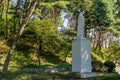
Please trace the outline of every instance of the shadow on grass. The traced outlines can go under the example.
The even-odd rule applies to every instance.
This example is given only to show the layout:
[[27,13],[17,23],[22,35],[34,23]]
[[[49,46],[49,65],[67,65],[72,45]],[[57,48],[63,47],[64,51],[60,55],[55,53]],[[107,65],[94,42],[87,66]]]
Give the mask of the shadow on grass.
[[63,62],[65,62],[63,60],[58,57],[60,56],[55,56],[57,55],[50,53],[52,52],[44,52],[41,54],[39,55],[44,58],[47,62],[51,63],[56,64]]
[[120,80],[120,75],[116,73],[104,73],[104,75],[100,76],[98,76],[96,80]]
[[62,73],[50,73],[46,72],[42,73],[28,73],[24,72],[21,70],[22,71],[18,70],[20,71],[10,72],[10,71],[6,74],[2,75],[0,72],[0,80],[62,80],[60,79],[65,80],[63,79],[67,80],[65,79],[69,80],[72,79],[66,75],[68,74]]
[[102,73],[102,75],[98,75],[96,78],[82,79],[81,79],[77,77],[71,76],[70,77],[69,72],[37,72],[39,73],[33,72],[26,72],[25,73],[24,68],[11,67],[11,69],[10,67],[8,73],[3,75],[3,74],[0,73],[0,80],[120,80],[120,75],[115,73]]
[[9,70],[6,75],[5,73],[4,75],[0,73],[0,80],[79,80],[77,78],[69,76],[69,72],[27,72],[23,70],[26,68],[14,67],[13,66],[11,67],[10,65]]
[[[0,80],[60,80],[58,79],[62,80],[60,79],[65,80],[63,79],[67,80],[66,79],[68,80],[73,79],[67,75],[69,74],[65,72],[38,72],[34,71],[36,72],[32,71],[34,72],[29,71],[25,71],[26,68],[25,67],[13,66],[9,66],[9,70],[6,75],[5,73],[4,75],[0,73],[0,78]],[[65,66],[63,67],[70,66],[70,64],[62,63],[56,66],[52,66],[55,67],[62,67]],[[40,66],[43,68],[46,68],[50,65],[42,65],[44,66]],[[4,65],[0,66],[0,72],[2,71],[2,66]]]

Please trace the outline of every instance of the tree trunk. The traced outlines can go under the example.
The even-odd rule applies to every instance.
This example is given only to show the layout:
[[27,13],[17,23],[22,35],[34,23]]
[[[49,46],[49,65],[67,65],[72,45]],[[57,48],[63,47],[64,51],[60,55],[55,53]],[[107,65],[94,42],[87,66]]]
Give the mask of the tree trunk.
[[93,40],[92,38],[93,46],[93,50],[95,47],[97,39],[96,38],[97,34],[94,30],[93,33]]
[[66,51],[65,58],[64,57],[64,62],[66,62],[68,55],[70,52],[68,51]]
[[42,54],[42,43],[39,39],[39,36],[37,34],[36,39],[37,42],[36,47],[36,54],[38,55],[36,55],[38,59],[38,64],[40,67],[40,54]]
[[16,17],[14,17],[14,32],[16,35]]
[[85,26],[84,29],[84,35],[83,35],[86,39],[88,37],[87,32],[87,26]]
[[19,39],[23,32],[26,25],[27,25],[28,21],[30,18],[33,12],[35,7],[38,2],[38,0],[33,0],[33,1],[29,10],[28,14],[24,20],[24,21],[20,28],[14,41],[9,51],[4,63],[3,67],[2,74],[6,74],[7,70],[8,70],[8,66],[11,59],[11,56],[16,46]]
[[4,8],[4,0],[0,0],[0,5],[1,9],[0,18],[1,21],[2,17]]
[[21,0],[18,0],[17,5],[17,10],[19,17],[18,16],[19,22],[19,27],[21,27],[22,21],[22,11],[20,5],[21,7]]
[[78,24],[78,16],[76,16],[76,20],[75,29],[77,32]]
[[19,14],[20,4],[20,0],[18,0],[17,3],[15,10],[14,16],[15,14],[14,19],[14,32],[16,35],[16,29],[17,17],[19,20],[19,28],[20,26],[20,16],[18,17],[17,15],[21,15]]
[[42,43],[42,38],[39,42],[39,50],[38,57],[39,67],[40,65],[40,53],[41,55],[43,50]]
[[8,0],[7,4],[6,15],[6,29],[5,38],[8,39],[8,21],[9,23],[8,18],[8,14],[9,4],[9,0]]
[[101,33],[102,33],[100,29],[98,36],[98,38],[96,46],[94,50],[98,50],[97,49],[101,50]]

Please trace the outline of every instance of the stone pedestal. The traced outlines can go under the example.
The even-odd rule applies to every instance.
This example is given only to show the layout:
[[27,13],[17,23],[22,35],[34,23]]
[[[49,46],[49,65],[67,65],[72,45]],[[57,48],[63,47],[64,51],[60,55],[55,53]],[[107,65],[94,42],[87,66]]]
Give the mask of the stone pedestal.
[[81,78],[94,77],[97,75],[90,70],[92,70],[91,61],[91,57],[90,44],[90,40],[85,38],[86,39],[79,39],[72,41],[72,72],[76,72],[78,74],[79,73]]

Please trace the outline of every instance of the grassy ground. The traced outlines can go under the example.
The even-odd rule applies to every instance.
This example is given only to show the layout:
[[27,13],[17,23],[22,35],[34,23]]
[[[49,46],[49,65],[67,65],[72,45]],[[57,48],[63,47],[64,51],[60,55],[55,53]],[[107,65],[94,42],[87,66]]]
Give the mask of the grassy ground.
[[[77,78],[73,76],[69,76],[69,72],[59,72],[53,73],[47,72],[33,73],[34,72],[30,73],[32,72],[27,72],[23,71],[23,68],[14,67],[13,69],[13,67],[9,67],[9,70],[7,74],[3,75],[0,73],[0,80],[120,80],[120,75],[113,73],[108,73],[110,74],[106,73],[98,73],[97,77],[95,78],[83,79]],[[1,72],[2,67],[1,65],[0,70]]]
[[[25,72],[23,66],[22,68],[20,67],[14,67],[16,66],[20,66],[15,64],[17,63],[13,62],[15,61],[13,59],[12,62],[10,64],[11,67],[9,67],[9,70],[7,74],[3,75],[1,73],[3,63],[6,55],[4,54],[7,53],[8,47],[5,40],[0,39],[0,80],[120,80],[120,75],[113,73],[108,73],[110,74],[106,73],[98,73],[97,77],[96,78],[84,79],[77,78],[73,76],[71,76],[70,77],[69,72],[58,72],[54,73],[46,72],[41,72],[37,73],[33,72]],[[60,65],[46,64],[48,65],[44,65],[40,67],[47,67],[45,66],[49,67],[47,66],[52,67],[49,65],[56,66],[62,66],[62,67],[66,66],[70,66],[70,64],[58,64]],[[20,63],[22,59],[23,61],[23,56],[21,60],[20,58]],[[53,62],[57,61],[53,59]],[[35,67],[34,65],[31,67]],[[20,55],[17,56],[20,57]],[[23,62],[25,62],[24,60]],[[29,65],[28,67],[30,67]],[[12,66],[13,65],[15,66]]]

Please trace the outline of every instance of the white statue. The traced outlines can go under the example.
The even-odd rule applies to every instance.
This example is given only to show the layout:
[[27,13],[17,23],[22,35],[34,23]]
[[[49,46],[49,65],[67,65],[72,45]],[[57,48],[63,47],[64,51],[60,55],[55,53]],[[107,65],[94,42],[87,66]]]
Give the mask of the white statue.
[[85,19],[83,15],[84,12],[82,12],[80,11],[79,15],[78,20],[77,33],[77,38],[79,39],[83,39],[84,37],[84,31],[85,23]]
[[79,77],[84,78],[95,77],[96,75],[96,73],[92,72],[91,57],[91,51],[90,44],[90,40],[85,38],[84,35],[85,20],[84,16],[83,15],[84,12],[82,11],[80,11],[78,19],[77,34],[77,39],[73,40],[72,43],[72,72],[76,73],[75,74],[75,76],[81,76]]

